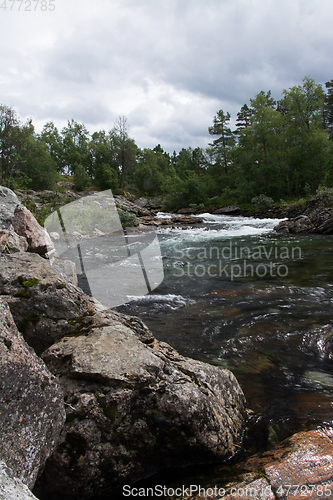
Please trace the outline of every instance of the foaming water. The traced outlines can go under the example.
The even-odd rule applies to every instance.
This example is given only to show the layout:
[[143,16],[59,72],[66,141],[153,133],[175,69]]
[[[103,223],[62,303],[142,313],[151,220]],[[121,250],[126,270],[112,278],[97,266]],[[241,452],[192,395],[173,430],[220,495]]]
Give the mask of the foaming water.
[[138,297],[134,296],[128,296],[128,299],[134,301],[138,304],[149,304],[150,308],[156,309],[167,308],[174,310],[184,307],[191,304],[195,304],[195,301],[189,298],[183,297],[182,295],[170,294],[163,295],[159,294],[150,294]]
[[159,228],[158,233],[162,235],[170,235],[170,242],[202,241],[204,242],[223,239],[229,239],[235,237],[258,235],[269,233],[279,223],[281,219],[258,219],[243,217],[236,217],[207,214],[200,214],[200,217],[204,219],[203,223],[197,226],[188,228],[186,227],[177,227]]

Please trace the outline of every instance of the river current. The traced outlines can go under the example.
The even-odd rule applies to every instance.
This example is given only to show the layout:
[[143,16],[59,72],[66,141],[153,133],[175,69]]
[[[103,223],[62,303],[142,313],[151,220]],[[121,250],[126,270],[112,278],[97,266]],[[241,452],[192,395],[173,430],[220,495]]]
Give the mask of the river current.
[[221,216],[204,214],[204,223],[196,227],[158,229],[158,236],[163,258],[165,278],[161,285],[151,293],[118,308],[119,311],[138,316],[144,320],[157,338],[169,343],[182,354],[232,370],[244,391],[248,404],[259,418],[267,423],[267,446],[271,446],[292,432],[333,423],[333,363],[320,353],[321,332],[332,324],[333,282],[333,240],[331,236],[291,236],[279,235],[272,230],[279,220]]
[[165,277],[162,283],[151,293],[117,308],[121,312],[138,316],[146,323],[157,338],[170,344],[183,355],[232,370],[244,391],[248,407],[252,410],[251,429],[246,444],[250,451],[267,450],[295,432],[333,425],[333,363],[321,353],[322,334],[332,325],[333,281],[333,240],[331,236],[281,236],[272,230],[279,220],[275,219],[261,219],[204,214],[204,223],[188,228],[158,228],[158,237],[162,253]]

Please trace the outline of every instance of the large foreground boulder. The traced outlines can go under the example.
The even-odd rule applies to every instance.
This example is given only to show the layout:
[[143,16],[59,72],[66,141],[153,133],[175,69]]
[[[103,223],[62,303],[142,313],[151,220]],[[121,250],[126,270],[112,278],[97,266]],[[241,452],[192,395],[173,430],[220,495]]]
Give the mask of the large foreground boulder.
[[181,356],[168,345],[154,340],[148,346],[140,341],[131,329],[120,323],[114,322],[108,326],[94,328],[87,334],[76,337],[67,337],[48,349],[42,356],[52,373],[58,377],[63,388],[66,402],[67,422],[62,433],[59,447],[48,462],[36,493],[43,498],[58,498],[79,499],[116,484],[134,481],[168,466],[182,466],[216,460],[224,460],[234,455],[241,440],[244,418],[244,396],[232,372]]
[[0,380],[0,459],[4,460],[18,478],[31,488],[34,484],[38,474],[55,447],[65,418],[63,396],[57,380],[49,371],[44,363],[24,341],[16,327],[7,304],[0,300],[0,357],[1,361]]
[[234,454],[241,439],[245,415],[243,393],[231,372],[183,357],[166,344],[156,341],[150,331],[139,319],[126,316],[104,308],[52,268],[49,262],[36,254],[19,253],[0,256],[0,295],[8,302],[15,320],[27,341],[39,353],[47,349],[42,356],[52,373],[58,377],[65,396],[67,422],[62,432],[59,446],[47,463],[44,474],[38,483],[45,498],[50,499],[52,490],[55,498],[81,498],[108,486],[138,479],[163,467],[226,459]]
[[[80,289],[63,273],[64,267],[56,263],[52,269],[51,261],[44,259],[47,245],[43,246],[43,231],[36,231],[42,238],[41,244],[35,240],[28,211],[17,204],[14,213],[10,212],[10,224],[16,235],[27,243],[29,252],[5,253],[0,254],[0,297],[8,303],[15,322],[27,342],[44,360],[61,385],[64,396],[67,415],[58,446],[49,459],[35,489],[37,496],[44,499],[77,499],[97,493],[102,489],[130,481],[134,481],[168,466],[179,466],[216,460],[224,460],[234,455],[242,437],[245,414],[245,399],[237,381],[231,372],[183,357],[166,344],[157,341],[146,326],[137,318],[132,318],[104,308]],[[14,352],[14,342],[6,337],[2,348],[15,353],[16,373],[23,373],[29,390],[21,383],[22,392],[15,400],[15,407],[11,406],[6,381],[10,381],[10,375],[6,374],[3,393],[7,403],[2,421],[4,432],[3,447],[9,454],[0,455],[28,485],[32,485],[58,437],[64,414],[58,403],[61,398],[50,393],[49,386],[56,383],[39,359],[46,373],[40,386],[44,389],[45,405],[44,413],[39,415],[38,390],[22,362],[19,348]],[[25,396],[36,397],[35,418],[47,436],[47,440],[40,436],[40,445],[36,447],[30,432],[21,431],[33,444],[18,439],[23,458],[31,455],[31,470],[22,465],[21,473],[18,467],[23,460],[14,446],[14,424],[21,430],[20,423],[26,423],[23,405],[28,415],[32,412]],[[31,370],[36,366],[38,359],[31,349]],[[48,408],[53,404],[58,412],[57,416],[48,413]],[[10,439],[6,440],[6,434],[11,432]]]
[[137,204],[130,201],[123,196],[121,195],[115,195],[114,198],[117,208],[119,208],[127,212],[135,214],[137,216],[149,216],[151,213],[150,209],[144,208],[141,204]]

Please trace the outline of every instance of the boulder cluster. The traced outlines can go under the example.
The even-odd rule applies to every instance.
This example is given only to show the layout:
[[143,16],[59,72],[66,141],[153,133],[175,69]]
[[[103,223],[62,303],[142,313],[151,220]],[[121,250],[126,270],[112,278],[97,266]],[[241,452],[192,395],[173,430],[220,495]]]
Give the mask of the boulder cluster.
[[[0,186],[0,500],[77,500],[96,495],[113,487],[134,482],[167,467],[228,460],[241,449],[247,413],[244,395],[234,375],[229,371],[182,356],[168,344],[158,341],[140,319],[115,312],[84,293],[78,286],[74,263],[58,259],[47,233],[11,190]],[[267,498],[333,498],[332,432],[318,430],[296,434],[272,451],[234,467],[240,478],[226,487],[224,499]],[[154,209],[143,200],[136,210],[143,224],[157,218],[151,213],[142,213]],[[322,348],[332,358],[332,332],[328,329]],[[317,209],[322,224],[329,224],[331,214],[321,217],[322,209]],[[118,200],[116,204],[129,211],[128,201]]]
[[333,213],[330,199],[323,197],[319,197],[308,200],[304,206],[297,206],[289,209],[286,215],[288,218],[282,221],[274,228],[276,232],[283,234],[318,234],[329,235],[333,234]]
[[216,460],[225,460],[235,454],[241,442],[246,414],[244,395],[232,372],[181,356],[170,346],[157,340],[140,319],[120,314],[106,308],[79,288],[72,267],[59,263],[48,235],[11,190],[1,187],[0,192],[0,227],[1,241],[0,266],[0,343],[1,361],[0,386],[0,492],[6,500],[34,498],[26,486],[40,499],[80,499],[116,485],[132,482],[172,465],[182,466]]

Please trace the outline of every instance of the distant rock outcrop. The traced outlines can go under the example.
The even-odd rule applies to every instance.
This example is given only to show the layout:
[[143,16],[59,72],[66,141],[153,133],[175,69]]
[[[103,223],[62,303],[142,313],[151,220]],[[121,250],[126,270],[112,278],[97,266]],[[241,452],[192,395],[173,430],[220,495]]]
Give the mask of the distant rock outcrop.
[[308,217],[304,215],[300,215],[294,219],[290,219],[281,221],[278,225],[274,227],[274,230],[279,233],[288,234],[296,234],[313,232],[315,228],[314,224],[311,221]]
[[333,213],[329,199],[319,197],[308,200],[305,205],[302,207],[298,205],[295,210],[289,209],[287,214],[288,219],[280,222],[274,229],[276,232],[284,234],[329,234],[327,235],[333,234]]
[[52,267],[49,262],[36,254],[22,253],[16,253],[9,255],[0,255],[0,296],[8,303],[15,321],[27,342],[39,354],[65,335],[71,334],[84,327],[86,318],[93,314],[92,309],[93,300]]

